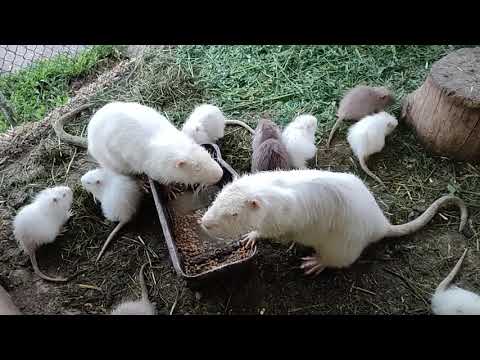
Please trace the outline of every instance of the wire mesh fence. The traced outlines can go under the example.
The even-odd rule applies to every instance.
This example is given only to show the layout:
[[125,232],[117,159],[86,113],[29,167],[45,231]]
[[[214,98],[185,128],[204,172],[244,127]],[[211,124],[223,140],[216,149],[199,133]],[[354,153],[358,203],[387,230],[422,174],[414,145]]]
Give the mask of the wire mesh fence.
[[50,58],[60,54],[74,55],[79,51],[87,47],[86,45],[0,45],[0,75],[7,74],[28,66],[39,60]]

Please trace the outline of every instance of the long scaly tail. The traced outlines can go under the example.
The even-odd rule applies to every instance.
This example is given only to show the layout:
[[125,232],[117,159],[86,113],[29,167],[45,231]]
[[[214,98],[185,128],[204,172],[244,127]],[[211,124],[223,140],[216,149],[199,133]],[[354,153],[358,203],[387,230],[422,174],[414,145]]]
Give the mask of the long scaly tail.
[[102,256],[105,250],[109,244],[112,240],[116,233],[122,228],[125,223],[123,222],[119,222],[112,232],[110,234],[104,244],[98,256],[97,257],[96,262],[100,261],[99,260]]
[[65,282],[69,279],[60,277],[56,278],[50,277],[46,275],[39,269],[36,257],[36,254],[34,250],[29,253],[29,256],[35,273],[40,277],[45,280],[55,282]]
[[399,237],[411,234],[419,230],[427,224],[435,215],[439,210],[441,208],[447,205],[455,205],[460,208],[461,216],[461,220],[459,228],[460,233],[464,228],[468,218],[468,211],[463,200],[457,197],[451,195],[447,195],[438,199],[421,215],[417,218],[405,224],[397,225],[391,225],[386,237]]

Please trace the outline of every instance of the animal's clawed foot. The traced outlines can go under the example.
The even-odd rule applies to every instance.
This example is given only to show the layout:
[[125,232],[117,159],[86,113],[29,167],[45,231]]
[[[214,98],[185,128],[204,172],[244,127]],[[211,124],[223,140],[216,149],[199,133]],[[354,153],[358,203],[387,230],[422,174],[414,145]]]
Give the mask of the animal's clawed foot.
[[177,196],[175,191],[171,190],[169,190],[167,196],[169,201],[176,199]]
[[71,209],[67,211],[67,219],[69,219],[74,216],[74,213]]
[[287,252],[289,252],[294,248],[295,244],[295,242],[292,242],[292,243],[288,249],[287,248]]
[[244,244],[245,244],[245,248],[249,249],[253,249],[254,248],[256,244],[256,240],[258,239],[258,233],[255,231],[253,231],[243,236],[241,241],[243,245]]
[[179,186],[171,185],[169,186],[168,187],[167,194],[168,200],[172,200],[176,199],[178,193],[181,193],[182,191]]
[[320,274],[326,267],[321,263],[321,259],[317,256],[308,256],[310,257],[306,257],[302,258],[303,262],[300,268],[305,270],[305,275],[313,275],[314,277]]
[[150,189],[151,191],[149,184],[147,183],[143,183],[142,186],[143,191],[147,194],[150,194],[151,193]]

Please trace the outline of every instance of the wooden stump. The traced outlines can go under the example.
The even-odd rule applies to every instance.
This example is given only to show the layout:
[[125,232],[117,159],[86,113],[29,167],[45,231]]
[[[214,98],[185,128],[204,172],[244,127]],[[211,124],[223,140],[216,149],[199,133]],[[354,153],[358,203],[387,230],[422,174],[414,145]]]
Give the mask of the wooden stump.
[[476,161],[480,160],[480,47],[475,48],[464,48],[451,53],[433,64],[430,72],[422,86],[407,96],[404,103],[401,116],[415,131],[419,140],[428,151],[437,155],[441,155],[460,160]]

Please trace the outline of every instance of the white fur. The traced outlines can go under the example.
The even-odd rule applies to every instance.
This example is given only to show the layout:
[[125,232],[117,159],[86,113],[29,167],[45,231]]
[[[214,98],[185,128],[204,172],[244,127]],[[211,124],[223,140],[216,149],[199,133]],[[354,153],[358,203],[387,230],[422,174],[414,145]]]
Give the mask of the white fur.
[[[264,172],[244,176],[225,186],[203,217],[202,223],[210,234],[217,237],[234,237],[255,231],[260,238],[276,239],[282,242],[294,241],[314,248],[325,266],[338,268],[350,266],[360,255],[366,246],[383,238],[387,233],[391,226],[369,190],[359,178],[352,174],[313,170],[293,170]],[[253,208],[249,205],[254,200],[258,202],[258,208]]]
[[10,295],[0,284],[0,315],[21,315],[20,311],[14,303]]
[[106,105],[97,111],[92,118],[88,126],[88,151],[99,163],[103,167],[124,175],[144,173],[155,180],[165,184],[173,183],[194,184],[213,184],[219,181],[224,173],[221,168],[213,159],[207,151],[178,129],[154,109],[137,103],[114,102]]
[[14,232],[14,236],[22,249],[28,253],[35,251],[35,249],[42,245],[53,242],[59,234],[63,226],[70,217],[70,210],[73,198],[73,192],[68,186],[58,186],[45,189],[38,193],[32,203],[22,208],[16,216],[13,222]]
[[129,222],[137,210],[142,196],[141,190],[136,180],[130,177],[114,173],[107,169],[97,168],[88,172],[82,176],[81,181],[83,188],[92,194],[95,198],[99,200],[101,204],[104,216],[109,220],[115,222]]
[[182,131],[189,136],[196,142],[199,144],[208,143],[215,143],[216,141],[224,136],[225,124],[226,120],[224,115],[218,107],[208,104],[203,104],[196,107],[190,115],[182,127]]
[[434,314],[439,315],[480,315],[480,296],[472,292],[460,288],[454,285],[453,285],[444,291],[436,292],[432,298],[432,310]]
[[397,126],[398,122],[396,118],[386,112],[381,112],[376,114],[367,116],[356,123],[349,128],[347,139],[356,157],[366,159],[372,154],[380,152],[383,148],[385,144],[385,137],[389,135]]
[[136,301],[127,301],[120,304],[111,312],[111,315],[155,315],[156,313],[155,309],[152,303],[148,301],[142,300]]
[[317,149],[315,145],[315,134],[317,126],[317,119],[311,115],[300,115],[293,120],[284,130],[282,134],[282,140],[286,147],[289,157],[290,167],[302,169],[306,169],[306,161],[307,161],[315,156]]

